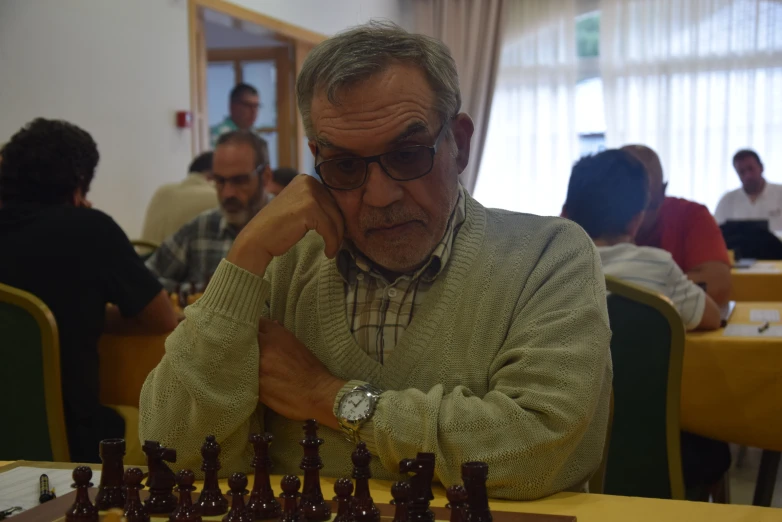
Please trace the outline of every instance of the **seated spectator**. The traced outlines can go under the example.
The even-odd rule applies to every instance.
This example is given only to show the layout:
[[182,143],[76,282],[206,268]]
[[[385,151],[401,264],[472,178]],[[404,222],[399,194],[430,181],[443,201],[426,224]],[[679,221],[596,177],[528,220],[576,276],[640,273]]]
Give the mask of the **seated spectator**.
[[209,179],[212,168],[212,161],[213,153],[209,151],[200,155],[190,164],[186,178],[179,183],[167,184],[158,188],[148,206],[145,219],[141,239],[159,244],[201,213],[218,206],[218,201],[215,190]]
[[266,142],[250,131],[232,131],[220,137],[214,152],[212,174],[220,207],[202,213],[165,240],[148,260],[146,264],[167,290],[174,291],[185,285],[196,286],[190,291],[198,291],[205,286],[220,262],[226,255],[239,232],[265,204],[263,179],[269,169],[268,148]]
[[0,282],[33,293],[50,308],[57,322],[59,334],[62,387],[66,426],[71,458],[76,462],[99,462],[99,440],[125,436],[125,422],[117,412],[99,403],[99,372],[98,339],[104,333],[165,333],[174,329],[177,321],[168,296],[142,263],[123,231],[108,215],[91,208],[86,198],[99,158],[96,144],[87,132],[65,121],[36,119],[16,133],[1,151],[0,178]]
[[601,257],[604,273],[647,288],[668,297],[673,303],[688,329],[716,329],[720,327],[721,318],[718,306],[703,290],[687,278],[668,252],[658,248],[635,246],[634,238],[643,220],[648,194],[648,177],[642,164],[627,152],[619,150],[608,150],[595,155],[582,158],[572,169],[563,215],[582,226],[597,246]]
[[668,184],[663,181],[663,171],[658,155],[651,149],[642,145],[629,145],[622,148],[638,159],[645,166],[649,181],[649,198],[644,219],[636,236],[636,244],[640,246],[651,246],[668,251],[690,280],[705,286],[707,293],[720,307],[728,303],[731,290],[730,261],[726,245],[721,232],[714,218],[705,206],[688,200],[664,196]]
[[721,199],[716,210],[715,217],[719,223],[723,224],[729,220],[768,220],[770,230],[775,231],[782,230],[782,185],[767,182],[763,176],[764,167],[757,153],[752,150],[740,150],[733,156],[733,165],[743,186],[727,193]]
[[288,167],[281,167],[276,169],[265,178],[264,183],[265,192],[272,197],[277,195],[299,174],[295,169]]

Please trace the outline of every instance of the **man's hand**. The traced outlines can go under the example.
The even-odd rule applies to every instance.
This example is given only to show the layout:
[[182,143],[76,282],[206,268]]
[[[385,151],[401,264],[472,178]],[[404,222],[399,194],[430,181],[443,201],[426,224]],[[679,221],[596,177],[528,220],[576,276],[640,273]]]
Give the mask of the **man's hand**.
[[226,259],[232,263],[259,276],[263,276],[268,265],[274,257],[282,255],[302,239],[307,232],[315,229],[325,240],[325,254],[332,259],[340,249],[344,234],[344,222],[341,212],[327,189],[311,176],[299,175],[246,225],[236,239]]
[[259,374],[259,398],[261,402],[279,414],[291,420],[303,420],[314,418],[322,425],[336,429],[340,428],[333,413],[333,404],[337,394],[347,381],[339,379],[330,374],[326,368],[292,333],[273,321],[261,319],[259,325],[258,341],[260,353]]

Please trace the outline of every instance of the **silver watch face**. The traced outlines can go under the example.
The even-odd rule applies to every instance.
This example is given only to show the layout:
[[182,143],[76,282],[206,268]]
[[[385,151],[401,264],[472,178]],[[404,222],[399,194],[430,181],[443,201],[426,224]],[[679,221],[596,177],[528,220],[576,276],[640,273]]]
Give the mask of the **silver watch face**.
[[371,411],[373,399],[367,395],[363,390],[353,390],[345,395],[342,399],[340,407],[340,415],[348,421],[359,421],[368,417]]

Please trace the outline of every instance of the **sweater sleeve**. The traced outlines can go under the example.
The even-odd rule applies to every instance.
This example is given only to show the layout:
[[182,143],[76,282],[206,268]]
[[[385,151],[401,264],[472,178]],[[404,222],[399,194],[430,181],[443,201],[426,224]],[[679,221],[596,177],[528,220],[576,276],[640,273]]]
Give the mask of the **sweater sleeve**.
[[[565,225],[551,240],[538,261],[516,306],[515,315],[502,347],[492,363],[489,374],[489,392],[480,398],[464,386],[457,386],[447,394],[440,383],[427,390],[410,389],[383,393],[371,420],[362,427],[359,435],[387,469],[395,469],[399,460],[422,451],[436,453],[436,475],[445,486],[461,482],[461,463],[472,460],[488,462],[490,471],[488,487],[490,497],[529,500],[581,486],[597,468],[601,459],[607,423],[611,376],[609,347],[610,335],[606,306],[604,279],[595,247],[579,227]],[[356,383],[350,382],[343,392]]]
[[262,420],[258,413],[258,362],[257,325],[261,316],[266,315],[266,303],[271,289],[266,281],[224,260],[220,264],[204,294],[197,302],[185,309],[186,318],[167,339],[165,353],[160,363],[147,377],[141,392],[139,433],[141,440],[155,440],[177,449],[177,467],[199,470],[201,465],[200,449],[206,435],[213,434],[222,447],[221,458],[223,470],[244,470],[252,458],[248,438],[250,433],[259,431]]

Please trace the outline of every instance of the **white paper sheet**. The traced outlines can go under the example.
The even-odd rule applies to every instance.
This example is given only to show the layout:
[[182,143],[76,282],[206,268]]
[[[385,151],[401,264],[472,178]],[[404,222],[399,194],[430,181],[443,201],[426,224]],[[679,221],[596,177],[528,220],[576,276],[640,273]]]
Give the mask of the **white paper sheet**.
[[782,269],[781,271],[776,264],[767,262],[755,262],[751,267],[745,268],[737,268],[738,271],[742,273],[766,273],[771,274],[778,273],[782,273]]
[[[40,493],[39,480],[42,474],[48,475],[50,488],[54,488],[57,496],[65,495],[71,491],[72,477],[73,470],[48,469],[44,468],[21,466],[0,474],[0,511],[15,506],[21,506],[25,511],[39,505],[39,497]],[[94,471],[91,481],[97,488],[100,478],[100,471]]]
[[780,322],[780,315],[779,310],[773,309],[750,309],[750,321],[763,323],[768,322],[773,323]]
[[747,324],[730,324],[725,329],[723,335],[729,337],[782,337],[782,325],[771,326],[767,329],[761,332],[759,330],[762,325],[755,324],[751,325]]

